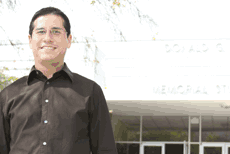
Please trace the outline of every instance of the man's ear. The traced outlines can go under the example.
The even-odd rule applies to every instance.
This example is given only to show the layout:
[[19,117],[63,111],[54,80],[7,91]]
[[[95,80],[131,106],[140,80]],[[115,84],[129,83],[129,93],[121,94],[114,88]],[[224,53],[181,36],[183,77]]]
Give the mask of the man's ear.
[[32,44],[31,41],[32,43],[32,39],[31,35],[28,35],[29,43],[30,48],[32,49]]
[[67,39],[67,44],[68,42],[67,48],[70,48],[72,40],[72,36],[71,33]]

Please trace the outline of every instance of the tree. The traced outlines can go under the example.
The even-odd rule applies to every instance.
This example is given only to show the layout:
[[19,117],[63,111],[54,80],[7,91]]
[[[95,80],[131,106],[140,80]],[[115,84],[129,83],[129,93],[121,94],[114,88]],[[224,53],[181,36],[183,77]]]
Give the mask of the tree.
[[1,91],[6,87],[18,79],[17,77],[13,76],[8,76],[4,74],[3,75],[4,70],[9,70],[9,69],[5,67],[2,69],[0,69],[0,91]]
[[[106,79],[104,71],[100,69],[102,65],[101,59],[103,59],[102,52],[97,42],[101,40],[97,38],[104,33],[103,32],[104,28],[108,28],[112,31],[108,35],[105,31],[106,36],[111,36],[108,38],[113,38],[113,42],[124,42],[128,41],[133,38],[124,26],[124,24],[128,25],[122,17],[125,16],[132,21],[136,22],[132,24],[129,24],[132,34],[135,34],[136,38],[133,39],[138,39],[142,36],[139,36],[140,28],[142,26],[137,26],[138,24],[145,25],[145,28],[149,29],[148,35],[148,39],[155,40],[157,33],[158,33],[156,29],[158,26],[156,22],[151,17],[144,13],[144,10],[139,8],[137,2],[141,0],[130,1],[132,0],[112,0],[108,1],[98,0],[85,1],[77,1],[81,4],[85,3],[88,8],[84,9],[90,11],[93,9],[95,13],[91,14],[87,17],[87,12],[82,12],[86,17],[84,21],[78,21],[74,24],[71,24],[73,38],[72,43],[84,43],[84,53],[82,56],[86,66],[91,66],[94,70],[94,77],[97,82],[101,85],[106,88]],[[4,27],[3,21],[0,26],[0,31],[4,36],[4,44],[11,46],[13,50],[17,53],[19,58],[21,59],[20,55],[24,50],[21,45],[26,44],[14,38],[13,39],[14,35],[10,35],[6,23]],[[20,7],[26,6],[26,1],[18,0],[8,0],[2,1],[0,0],[0,18],[7,15],[9,11],[16,14]],[[93,31],[87,35],[87,33],[80,36],[77,30],[80,29],[76,26],[80,23],[84,23],[86,21],[92,21],[90,24],[84,24],[92,26],[87,27]],[[76,0],[66,0],[61,3],[68,6],[68,10],[72,11],[72,15],[76,9],[72,6],[76,6]],[[103,23],[99,22],[92,22],[94,17],[98,21],[103,18]],[[47,3],[51,2],[56,0],[48,0]],[[102,27],[102,32],[99,27]],[[86,32],[89,29],[85,28]]]
[[[10,70],[6,67],[2,67],[4,68],[0,69],[0,91],[1,91],[6,87],[18,79],[17,77],[13,76],[9,76],[5,74],[4,75],[4,71],[8,71]],[[7,0],[2,2],[1,0],[0,1],[0,15],[7,14],[7,12],[4,12],[7,10],[15,12],[15,10],[16,4],[19,4],[17,0]],[[5,35],[5,40],[1,40],[0,46],[4,45],[9,44],[15,49],[13,50],[17,50],[18,55],[20,56],[19,53],[18,53],[20,48],[16,46],[21,44],[17,39],[16,41],[12,39],[8,36],[6,32],[2,26],[3,25],[0,25],[0,29]]]

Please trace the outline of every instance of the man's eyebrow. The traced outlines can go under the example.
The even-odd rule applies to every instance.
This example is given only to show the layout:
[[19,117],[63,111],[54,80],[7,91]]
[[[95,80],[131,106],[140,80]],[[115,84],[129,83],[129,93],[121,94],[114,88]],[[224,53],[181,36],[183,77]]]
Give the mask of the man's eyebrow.
[[[63,29],[59,27],[58,27],[54,27],[51,29]],[[36,28],[36,30],[44,30],[44,28]]]
[[44,28],[36,28],[36,30],[44,30]]
[[54,29],[60,29],[62,28],[56,27],[51,28]]

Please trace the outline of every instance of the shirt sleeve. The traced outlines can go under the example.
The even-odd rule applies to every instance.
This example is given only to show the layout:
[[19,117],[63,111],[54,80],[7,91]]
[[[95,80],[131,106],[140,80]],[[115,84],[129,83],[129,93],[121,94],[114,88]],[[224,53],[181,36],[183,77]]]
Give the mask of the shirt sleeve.
[[3,93],[0,93],[0,154],[9,154],[10,145],[9,141],[10,143],[10,137],[9,122],[4,116],[3,112],[3,108],[4,100],[1,95]]
[[90,118],[89,129],[90,145],[92,153],[93,154],[117,154],[117,150],[116,147],[113,133],[112,129],[111,120],[109,114],[108,108],[103,92],[99,85],[95,83],[94,85],[92,97],[90,100],[90,114],[89,116]]

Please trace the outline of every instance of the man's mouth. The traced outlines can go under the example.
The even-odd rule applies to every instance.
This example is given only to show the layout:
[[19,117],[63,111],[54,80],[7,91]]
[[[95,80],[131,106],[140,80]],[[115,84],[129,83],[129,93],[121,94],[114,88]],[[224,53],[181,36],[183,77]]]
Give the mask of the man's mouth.
[[41,47],[41,49],[51,49],[52,50],[57,48],[55,47]]

